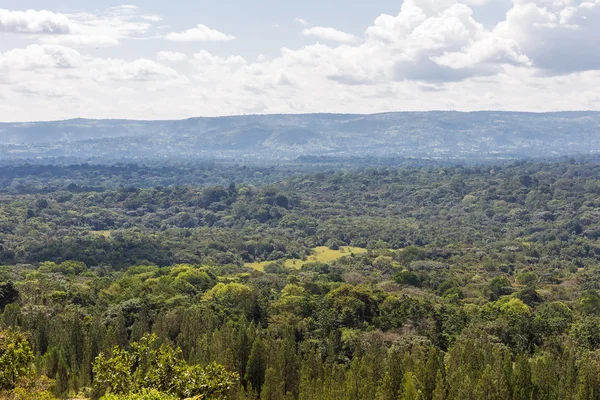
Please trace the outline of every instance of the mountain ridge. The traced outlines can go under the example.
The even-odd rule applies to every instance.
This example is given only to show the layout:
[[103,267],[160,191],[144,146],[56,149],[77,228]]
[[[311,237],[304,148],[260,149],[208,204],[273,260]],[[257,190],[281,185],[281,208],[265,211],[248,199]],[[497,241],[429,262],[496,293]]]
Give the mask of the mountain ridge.
[[20,124],[43,123],[51,123],[81,121],[109,121],[132,122],[169,122],[184,121],[196,119],[217,119],[247,117],[278,117],[301,116],[371,116],[402,114],[454,113],[461,114],[494,113],[517,114],[544,115],[575,114],[589,113],[592,114],[600,114],[600,110],[572,110],[550,111],[524,111],[502,110],[479,110],[467,111],[438,109],[440,110],[402,111],[388,111],[372,113],[354,113],[332,112],[298,113],[237,114],[210,116],[198,116],[182,118],[166,119],[147,119],[125,118],[98,118],[76,117],[64,119],[48,120],[6,121],[0,121],[0,125],[5,124],[9,124],[13,125]]
[[195,117],[178,120],[89,119],[79,118],[57,121],[0,123],[0,155],[6,158],[43,157],[69,157],[111,159],[154,158],[200,158],[207,157],[243,159],[293,159],[302,155],[327,155],[354,156],[368,154],[375,156],[467,158],[472,157],[499,157],[505,155],[528,157],[577,154],[595,154],[600,152],[600,112],[583,110],[539,113],[503,111],[430,111],[422,112],[408,111],[366,114],[317,113],[313,114],[265,114],[210,117]]

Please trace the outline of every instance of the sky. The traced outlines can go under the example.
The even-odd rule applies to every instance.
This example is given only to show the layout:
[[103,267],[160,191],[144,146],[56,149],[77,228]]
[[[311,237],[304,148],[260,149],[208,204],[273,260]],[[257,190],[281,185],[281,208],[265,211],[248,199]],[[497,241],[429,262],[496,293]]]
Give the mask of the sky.
[[0,123],[79,118],[178,119],[191,117],[250,114],[327,112],[356,113],[427,110],[508,110],[521,111],[600,110],[600,0],[305,0],[298,2],[275,0],[182,1],[146,0],[0,0]]

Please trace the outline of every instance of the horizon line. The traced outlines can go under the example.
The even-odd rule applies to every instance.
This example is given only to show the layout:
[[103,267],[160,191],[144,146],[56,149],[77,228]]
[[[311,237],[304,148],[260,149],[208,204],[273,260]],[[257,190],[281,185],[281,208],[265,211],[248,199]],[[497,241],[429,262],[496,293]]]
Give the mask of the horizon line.
[[167,119],[146,119],[124,118],[98,118],[76,117],[63,119],[47,120],[0,121],[0,124],[18,124],[63,122],[79,120],[96,121],[118,121],[141,122],[171,122],[184,121],[196,119],[214,119],[229,118],[283,116],[299,116],[297,117],[334,115],[345,116],[377,116],[389,114],[401,114],[454,113],[464,114],[483,113],[527,114],[535,114],[540,115],[549,114],[572,113],[600,113],[600,110],[570,110],[548,111],[525,111],[503,110],[491,110],[487,109],[466,111],[456,110],[443,110],[436,109],[432,110],[402,111],[393,111],[369,113],[332,112],[282,113],[264,113],[242,114],[235,114],[211,116],[197,116]]

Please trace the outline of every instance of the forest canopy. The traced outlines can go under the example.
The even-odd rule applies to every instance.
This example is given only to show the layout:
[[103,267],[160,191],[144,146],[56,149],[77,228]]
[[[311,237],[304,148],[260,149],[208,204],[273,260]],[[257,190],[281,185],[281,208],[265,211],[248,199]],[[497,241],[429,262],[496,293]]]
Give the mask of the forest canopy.
[[[92,399],[256,399],[267,400],[424,399],[595,399],[600,391],[600,164],[567,162],[521,162],[492,166],[386,167],[287,172],[275,169],[269,182],[251,180],[252,170],[239,175],[213,169],[204,171],[216,185],[173,179],[166,185],[120,185],[123,180],[103,172],[80,175],[77,185],[63,177],[81,173],[66,166],[37,181],[12,183],[14,170],[1,169],[0,211],[0,391],[11,399],[87,398]],[[139,173],[139,167],[121,166],[128,174]]]

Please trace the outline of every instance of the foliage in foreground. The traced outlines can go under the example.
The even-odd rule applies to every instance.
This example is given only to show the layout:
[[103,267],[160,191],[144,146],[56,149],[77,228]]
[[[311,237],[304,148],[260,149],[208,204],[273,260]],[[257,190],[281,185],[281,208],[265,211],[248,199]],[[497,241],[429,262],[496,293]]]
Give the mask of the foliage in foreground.
[[101,398],[101,400],[177,400],[178,398],[172,395],[159,392],[155,389],[151,389],[149,390],[145,389],[138,393],[124,395],[110,394],[106,395]]
[[33,366],[34,355],[29,345],[28,336],[23,332],[11,330],[0,331],[0,398],[7,398],[13,400],[50,400],[55,397],[48,391],[52,383],[50,380],[43,376],[36,376]]
[[95,378],[95,385],[98,389],[107,391],[112,394],[123,395],[134,395],[142,393],[147,390],[154,390],[152,395],[158,399],[169,398],[160,396],[159,392],[166,393],[181,398],[196,396],[209,399],[223,399],[239,379],[237,373],[227,372],[223,366],[213,363],[203,368],[199,366],[190,366],[181,358],[181,348],[174,349],[168,345],[154,346],[157,339],[156,335],[144,335],[139,341],[131,343],[131,350],[125,350],[116,345],[112,352],[112,356],[108,357],[101,353],[94,362],[93,367]]

